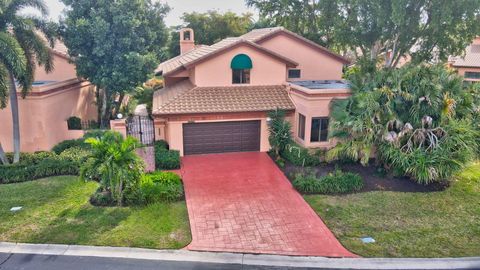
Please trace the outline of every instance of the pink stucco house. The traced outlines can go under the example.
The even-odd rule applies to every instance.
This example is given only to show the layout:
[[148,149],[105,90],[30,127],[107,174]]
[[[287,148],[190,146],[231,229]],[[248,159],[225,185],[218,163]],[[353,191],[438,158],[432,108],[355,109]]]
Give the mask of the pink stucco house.
[[466,48],[464,56],[450,57],[449,60],[449,66],[457,70],[458,74],[464,77],[464,81],[471,83],[480,83],[480,37],[477,37],[472,43],[471,45]]
[[[95,92],[94,86],[89,82],[77,78],[75,65],[70,63],[67,49],[63,43],[57,41],[56,45],[52,50],[53,55],[54,71],[47,74],[42,67],[36,67],[33,88],[24,100],[19,95],[19,109],[21,140],[21,152],[29,152],[49,150],[56,144],[64,140],[78,138],[84,135],[82,130],[69,130],[67,126],[67,119],[72,116],[76,116],[84,120],[96,120],[97,112]],[[0,111],[0,140],[5,151],[9,152],[13,151],[12,138],[12,125],[11,110],[9,106]]]
[[156,69],[156,73],[164,77],[165,87],[154,94],[153,112],[156,134],[156,138],[167,140],[171,148],[179,150],[182,155],[247,151],[268,151],[270,147],[268,141],[268,112],[277,108],[286,110],[293,127],[293,136],[298,144],[311,148],[329,148],[335,143],[328,138],[329,112],[330,101],[335,98],[347,98],[350,94],[348,86],[342,79],[342,69],[349,61],[319,45],[281,27],[254,30],[239,37],[227,38],[211,46],[195,45],[193,29],[181,29],[180,36],[181,55],[164,62]]

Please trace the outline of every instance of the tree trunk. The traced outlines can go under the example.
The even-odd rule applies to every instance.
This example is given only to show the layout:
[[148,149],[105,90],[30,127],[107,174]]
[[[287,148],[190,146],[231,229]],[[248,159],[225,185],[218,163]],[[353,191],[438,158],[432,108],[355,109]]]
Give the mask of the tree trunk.
[[9,162],[6,156],[1,143],[0,141],[0,160],[4,165],[8,165],[9,163]]
[[13,138],[14,154],[13,163],[18,163],[20,159],[20,136],[19,115],[18,102],[17,91],[15,83],[15,79],[12,73],[9,74],[10,80],[10,92],[9,90],[10,98],[10,103],[12,115],[13,133]]
[[119,99],[117,104],[116,102],[115,111],[115,115],[117,115],[120,111],[123,101],[125,97],[125,93],[123,92],[119,94]]
[[107,89],[103,88],[102,90],[101,88],[101,113],[100,120],[101,118],[100,126],[102,129],[106,129],[109,128],[110,113],[109,108],[109,98],[107,93]]

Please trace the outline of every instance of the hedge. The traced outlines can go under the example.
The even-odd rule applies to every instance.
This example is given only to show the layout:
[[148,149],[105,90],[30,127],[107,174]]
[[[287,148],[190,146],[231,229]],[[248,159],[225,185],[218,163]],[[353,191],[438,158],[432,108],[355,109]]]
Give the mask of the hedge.
[[288,147],[280,153],[281,157],[293,164],[297,166],[302,166],[306,167],[315,166],[321,163],[320,158],[320,157],[316,155],[310,154],[310,152],[305,148],[298,145],[294,145]]
[[63,175],[79,175],[79,164],[76,162],[59,158],[47,158],[37,163],[30,164],[20,163],[0,166],[0,183],[4,184],[11,183],[23,182],[52,176]]
[[169,147],[167,142],[163,141],[159,141],[155,142],[155,159],[156,169],[165,170],[179,169],[181,164],[180,161],[180,152],[176,150],[169,150]]
[[314,175],[306,176],[302,175],[298,175],[293,182],[293,186],[300,192],[304,194],[337,194],[348,193],[358,191],[362,189],[364,185],[363,180],[361,176],[355,173],[348,172],[344,172],[340,170],[336,170],[332,173],[330,173],[326,176],[317,179]]

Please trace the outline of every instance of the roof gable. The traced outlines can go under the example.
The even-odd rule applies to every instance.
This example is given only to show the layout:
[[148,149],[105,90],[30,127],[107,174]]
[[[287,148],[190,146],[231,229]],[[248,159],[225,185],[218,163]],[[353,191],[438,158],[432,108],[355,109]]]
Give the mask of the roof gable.
[[191,67],[218,55],[243,45],[248,46],[282,62],[283,62],[290,66],[297,66],[298,63],[290,59],[272,51],[250,41],[244,39],[240,37],[234,38],[227,38],[210,46],[202,45],[195,49],[184,54],[180,55],[160,64],[154,73],[163,73],[163,75],[168,75]]
[[279,35],[285,35],[292,38],[325,54],[345,64],[350,64],[350,61],[344,57],[331,51],[324,47],[302,36],[288,30],[282,27],[276,27],[272,28],[267,28],[252,30],[252,31],[241,36],[243,38],[261,45],[263,42],[273,38]]

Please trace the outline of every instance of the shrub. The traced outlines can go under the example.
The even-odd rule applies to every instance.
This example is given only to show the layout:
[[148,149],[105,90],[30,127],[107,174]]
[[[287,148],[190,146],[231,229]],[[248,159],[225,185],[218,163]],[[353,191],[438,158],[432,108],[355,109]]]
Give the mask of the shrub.
[[73,147],[63,150],[59,155],[62,159],[69,160],[75,162],[79,164],[83,164],[88,158],[91,154],[91,150],[80,147]]
[[142,178],[141,186],[141,190],[144,197],[145,203],[166,202],[170,202],[179,200],[183,198],[184,194],[182,182],[180,176],[174,173],[170,172],[157,172],[159,171],[149,174],[145,174]]
[[168,142],[167,142],[164,140],[158,140],[160,141],[155,141],[154,147],[155,145],[155,151],[169,150],[169,146]]
[[348,193],[358,191],[362,189],[364,184],[363,180],[360,175],[356,174],[357,173],[345,172],[337,169],[332,173],[330,173],[326,176],[322,177],[319,179],[312,175],[307,176],[299,175],[296,178],[293,182],[294,187],[300,192],[306,194],[337,194]]
[[74,116],[67,118],[67,125],[69,130],[82,130],[81,119],[78,117]]
[[308,149],[302,147],[297,145],[291,145],[285,148],[281,153],[281,156],[293,164],[297,166],[307,167],[314,166],[320,164],[320,157],[309,153]]
[[57,156],[53,158],[44,158],[41,162],[38,158],[34,163],[26,164],[28,163],[20,163],[9,165],[0,166],[0,183],[6,184],[7,183],[13,183],[29,181],[46,177],[62,175],[78,175],[79,171],[79,163],[72,161],[63,159]]
[[277,156],[292,142],[291,127],[291,123],[285,120],[285,111],[276,109],[278,110],[269,112],[268,115],[271,119],[271,121],[269,124],[269,142],[271,146],[273,151]]
[[85,143],[83,138],[81,138],[79,139],[66,140],[59,143],[52,148],[52,151],[57,154],[60,154],[67,149],[75,147],[86,148],[89,146]]
[[157,143],[155,146],[155,160],[156,168],[166,170],[179,169],[181,164],[180,161],[180,152],[176,150],[168,150],[159,146],[157,148]]
[[140,178],[144,169],[144,165],[142,161],[135,152],[135,149],[141,145],[137,139],[129,136],[125,138],[118,132],[109,131],[104,133],[101,138],[88,138],[85,142],[91,145],[92,153],[89,162],[85,162],[82,166],[81,173],[81,179],[90,179],[89,173],[100,176],[100,186],[102,192],[110,191],[115,202],[121,206],[124,202],[124,194],[138,190],[140,183]]

